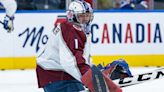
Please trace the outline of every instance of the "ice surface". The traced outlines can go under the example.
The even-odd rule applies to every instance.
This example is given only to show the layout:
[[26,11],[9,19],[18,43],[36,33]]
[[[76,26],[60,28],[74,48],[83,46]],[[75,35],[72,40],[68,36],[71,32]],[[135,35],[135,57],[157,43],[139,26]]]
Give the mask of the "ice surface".
[[0,71],[0,92],[45,92],[41,89],[38,89],[37,87],[37,83],[35,70],[6,70],[4,71]]
[[[123,92],[164,92],[164,78],[159,79],[150,81],[149,81],[139,84],[127,87],[122,88],[123,90]],[[132,68],[131,70],[133,74],[140,74],[146,72],[147,72],[151,71],[159,68],[155,67],[151,67],[145,68],[141,67],[143,68],[139,67],[141,68]]]
[[[6,70],[4,71],[0,71],[0,92],[43,92],[43,90],[38,88],[37,87],[37,83],[35,70]],[[123,92],[164,92],[164,78],[156,80],[146,82],[139,84],[127,87],[125,87],[123,88]],[[150,71],[156,69],[156,67],[152,67],[146,68],[141,67],[139,68],[131,68],[132,74],[138,74]]]

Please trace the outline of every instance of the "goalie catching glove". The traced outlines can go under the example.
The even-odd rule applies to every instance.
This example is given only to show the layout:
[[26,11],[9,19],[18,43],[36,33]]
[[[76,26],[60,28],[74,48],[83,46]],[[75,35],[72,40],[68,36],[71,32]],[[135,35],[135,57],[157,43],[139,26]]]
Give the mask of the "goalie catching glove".
[[114,61],[106,66],[105,68],[104,66],[103,72],[109,76],[111,80],[112,79],[113,80],[118,79],[122,79],[126,77],[132,77],[132,74],[130,70],[128,65],[125,60],[121,59]]
[[7,15],[6,15],[3,22],[4,28],[5,30],[6,28],[7,32],[10,32],[14,30],[14,26],[13,23],[14,17],[10,17]]

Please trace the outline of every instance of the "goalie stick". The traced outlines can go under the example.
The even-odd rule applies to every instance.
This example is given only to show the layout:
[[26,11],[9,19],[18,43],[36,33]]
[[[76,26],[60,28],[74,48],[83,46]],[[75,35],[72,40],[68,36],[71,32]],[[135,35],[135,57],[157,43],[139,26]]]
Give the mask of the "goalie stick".
[[[161,69],[158,69],[144,73],[136,75],[135,75],[132,77],[128,77],[126,78],[113,80],[113,82],[117,85],[121,87],[125,87],[134,85],[142,83],[153,80],[164,78],[164,68],[159,68]],[[82,92],[91,92],[89,90],[85,90],[83,91],[79,91]]]
[[92,73],[92,78],[93,82],[94,86],[93,84],[94,88],[94,91],[97,92],[107,92],[106,87],[106,86],[103,76],[102,72],[95,66],[94,65],[91,67]]
[[163,78],[164,78],[164,68],[160,68],[160,69],[155,70],[145,73],[132,76],[134,77],[129,77],[121,79],[113,80],[114,83],[121,87],[131,86],[132,85],[139,84],[144,82],[158,79]]

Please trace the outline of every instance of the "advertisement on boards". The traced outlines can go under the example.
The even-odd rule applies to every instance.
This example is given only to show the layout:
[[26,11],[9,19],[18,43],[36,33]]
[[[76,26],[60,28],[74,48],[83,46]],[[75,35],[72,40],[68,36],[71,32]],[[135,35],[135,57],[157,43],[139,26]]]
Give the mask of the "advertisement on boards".
[[[164,22],[163,18],[164,16],[164,12],[124,12],[94,12],[94,19],[91,25],[91,33],[92,35],[91,40],[92,44],[91,53],[94,63],[98,64],[99,63],[104,63],[106,64],[113,60],[122,58],[128,61],[132,66],[157,65],[164,65],[162,61],[164,56]],[[41,13],[43,12],[35,13],[22,13],[24,12],[15,14],[15,19],[14,24],[15,28],[12,33],[7,33],[3,28],[3,26],[0,26],[1,31],[0,32],[0,67],[7,68],[31,68],[35,67],[36,59],[37,55],[39,55],[43,50],[48,40],[49,34],[53,29],[55,24],[59,23],[65,19],[65,13]],[[3,13],[0,17],[3,20]],[[6,65],[7,61],[9,63]],[[153,62],[158,61],[155,63]]]

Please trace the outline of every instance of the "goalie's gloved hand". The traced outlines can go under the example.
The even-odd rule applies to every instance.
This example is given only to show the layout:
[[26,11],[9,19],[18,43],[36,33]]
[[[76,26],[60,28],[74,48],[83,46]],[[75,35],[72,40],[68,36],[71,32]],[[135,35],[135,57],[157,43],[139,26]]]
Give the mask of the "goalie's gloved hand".
[[5,30],[6,28],[7,32],[10,32],[14,30],[14,26],[13,23],[14,17],[10,17],[7,15],[6,15],[3,22],[4,28]]
[[132,77],[132,75],[128,65],[125,60],[121,59],[114,61],[110,64],[105,67],[105,70],[109,70],[109,72],[108,72],[110,76],[109,76],[112,80],[125,78],[126,77]]
[[117,65],[113,71],[111,72],[111,76],[110,77],[112,80],[125,78],[126,77],[130,77],[127,72],[122,66],[118,65]]

